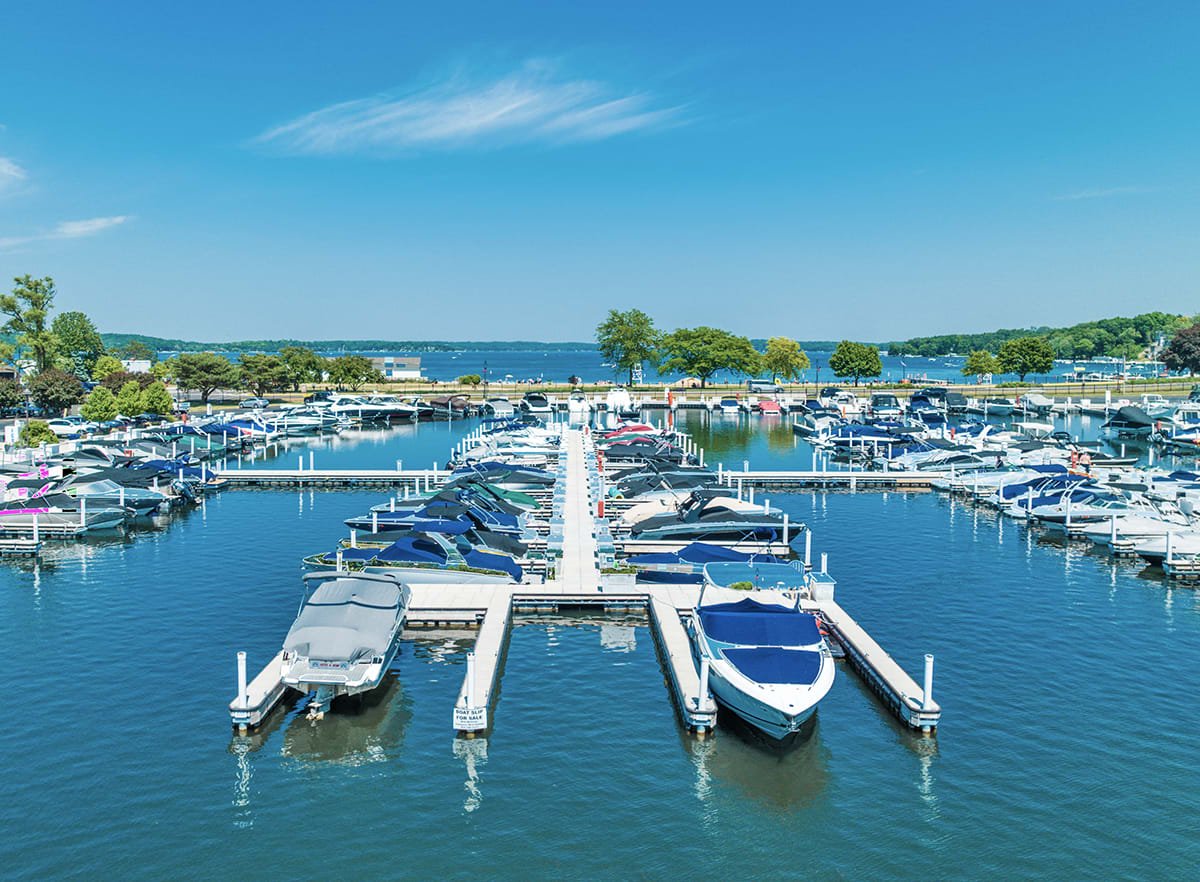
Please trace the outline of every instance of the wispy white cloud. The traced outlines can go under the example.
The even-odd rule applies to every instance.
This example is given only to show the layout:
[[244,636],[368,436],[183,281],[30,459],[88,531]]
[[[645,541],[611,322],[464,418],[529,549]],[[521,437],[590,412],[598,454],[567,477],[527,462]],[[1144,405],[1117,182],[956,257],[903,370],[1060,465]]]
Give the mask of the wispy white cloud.
[[424,149],[475,147],[534,142],[560,143],[598,140],[682,123],[683,106],[661,106],[647,93],[624,94],[603,83],[591,80],[563,78],[552,63],[532,60],[511,73],[498,77],[482,78],[461,73],[395,94],[385,94],[334,104],[309,113],[261,133],[254,142],[296,154],[393,153]]
[[1060,195],[1053,197],[1055,201],[1071,201],[1108,198],[1117,196],[1138,195],[1154,192],[1155,188],[1139,186],[1119,186],[1117,187],[1087,189],[1067,194]]
[[0,156],[0,191],[26,179],[27,175],[26,171],[14,161],[6,157]]
[[127,222],[131,216],[115,216],[99,217],[81,220],[61,222],[49,230],[22,236],[0,237],[0,250],[9,250],[24,245],[44,241],[82,238],[94,235]]

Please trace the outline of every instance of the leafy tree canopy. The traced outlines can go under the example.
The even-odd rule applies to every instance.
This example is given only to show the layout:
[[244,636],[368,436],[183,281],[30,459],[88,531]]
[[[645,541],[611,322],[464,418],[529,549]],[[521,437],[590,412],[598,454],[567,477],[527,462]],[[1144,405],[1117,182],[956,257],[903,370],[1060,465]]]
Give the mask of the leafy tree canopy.
[[858,385],[860,378],[879,376],[882,372],[882,363],[877,348],[868,344],[842,340],[830,356],[829,365],[835,375],[841,378],[853,378],[854,384]]
[[182,353],[165,363],[169,366],[163,370],[182,389],[199,391],[202,403],[207,403],[212,393],[218,389],[229,389],[236,388],[239,381],[239,370],[228,358],[208,352]]
[[285,360],[280,355],[263,355],[242,355],[239,366],[241,386],[251,390],[255,395],[260,397],[271,391],[284,391],[293,385],[292,375]]
[[23,401],[24,397],[20,387],[14,380],[8,379],[0,379],[0,408],[10,408],[19,406]]
[[765,352],[762,357],[763,368],[771,372],[773,380],[783,379],[787,381],[797,381],[810,366],[810,360],[797,341],[784,337],[772,337],[767,340]]
[[995,357],[989,352],[985,350],[976,350],[969,353],[961,372],[965,376],[979,376],[999,373],[999,366]]
[[15,286],[11,294],[0,295],[0,313],[9,316],[1,331],[15,335],[17,344],[30,352],[38,372],[51,368],[58,346],[58,342],[48,323],[48,317],[56,295],[55,284],[52,278],[35,279],[28,274],[14,279]]
[[1162,354],[1162,359],[1170,370],[1186,370],[1190,374],[1200,373],[1200,322],[1177,332],[1171,342],[1164,350]]
[[160,381],[154,381],[142,391],[142,404],[144,412],[161,415],[170,413],[173,408],[173,401],[165,386]]
[[714,374],[722,370],[743,374],[757,373],[761,366],[761,356],[748,338],[735,335],[723,330],[705,326],[689,329],[679,329],[665,336],[661,343],[662,351],[666,356],[661,369],[665,371],[678,371],[699,378],[703,387]]
[[381,382],[383,378],[381,373],[374,367],[370,359],[364,356],[354,355],[344,355],[329,361],[328,366],[329,379],[340,388],[345,387],[357,392],[367,382]]
[[120,360],[113,356],[109,355],[102,355],[96,361],[91,372],[91,378],[97,381],[101,381],[111,374],[117,373],[124,370]]
[[656,366],[659,362],[659,349],[664,337],[656,328],[650,316],[638,309],[632,309],[622,312],[614,309],[609,311],[608,318],[596,328],[597,347],[605,360],[628,372],[628,382],[632,386],[634,369],[647,362]]
[[98,360],[104,353],[104,347],[99,333],[90,318],[82,312],[68,311],[57,315],[51,325],[51,331],[56,339],[58,351],[71,361],[75,374],[83,379],[91,378],[93,369]]
[[81,408],[81,414],[85,419],[95,422],[105,422],[114,419],[118,414],[117,400],[112,391],[102,385],[96,387],[88,396]]
[[131,380],[121,387],[115,398],[115,405],[120,415],[127,417],[132,417],[144,412],[142,389],[141,385],[135,380]]
[[1002,372],[1017,374],[1022,383],[1028,374],[1047,374],[1053,370],[1054,352],[1049,342],[1045,337],[1028,336],[1007,341],[1001,347],[996,360]]
[[18,445],[27,448],[34,448],[44,444],[53,444],[57,442],[58,438],[45,421],[37,420],[31,420],[22,427],[18,440]]
[[80,401],[83,395],[83,387],[78,378],[71,374],[50,367],[29,380],[28,386],[31,397],[37,405],[49,411],[59,413]]
[[327,368],[327,360],[309,348],[296,346],[286,346],[281,349],[279,354],[286,366],[294,391],[299,391],[302,384],[309,383],[317,383],[321,381]]

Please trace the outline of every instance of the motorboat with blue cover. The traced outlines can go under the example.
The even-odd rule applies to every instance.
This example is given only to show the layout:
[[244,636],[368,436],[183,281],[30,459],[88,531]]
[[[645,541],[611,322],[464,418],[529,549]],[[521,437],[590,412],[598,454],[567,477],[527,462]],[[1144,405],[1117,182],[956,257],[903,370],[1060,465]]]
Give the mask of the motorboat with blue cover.
[[374,533],[402,532],[413,529],[415,525],[426,525],[430,522],[456,522],[463,525],[462,532],[474,528],[518,536],[525,532],[524,515],[517,516],[467,503],[435,500],[417,509],[386,511],[373,510],[367,514],[348,519],[344,522],[349,527]]
[[699,662],[709,661],[709,685],[718,703],[773,740],[786,743],[806,732],[819,704],[832,687],[835,675],[834,661],[814,615],[789,602],[778,592],[754,592],[754,596],[732,599],[739,592],[717,589],[707,589],[693,618],[693,646]]
[[367,693],[382,683],[397,651],[412,592],[395,573],[342,573],[311,573],[304,576],[304,596],[298,613],[283,643],[281,680],[284,685],[311,696],[308,715],[322,717],[335,698]]
[[740,552],[723,546],[701,542],[693,542],[678,551],[646,553],[630,556],[623,561],[624,565],[638,569],[637,582],[658,583],[700,584],[704,582],[705,566],[716,563],[734,563],[741,564],[778,562],[779,558],[769,554],[761,553]]
[[461,535],[455,536],[434,532],[412,532],[402,536],[386,547],[363,547],[341,548],[329,553],[313,555],[303,560],[310,569],[336,568],[340,560],[342,568],[370,572],[396,572],[408,584],[439,583],[464,584],[517,584],[523,579],[523,569],[511,555],[488,549],[478,548]]

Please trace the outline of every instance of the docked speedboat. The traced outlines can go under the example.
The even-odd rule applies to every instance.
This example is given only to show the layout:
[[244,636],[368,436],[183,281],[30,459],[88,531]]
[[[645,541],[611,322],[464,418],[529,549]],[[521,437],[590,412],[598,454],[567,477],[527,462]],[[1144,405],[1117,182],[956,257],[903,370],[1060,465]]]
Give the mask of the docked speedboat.
[[896,395],[889,393],[876,393],[871,396],[869,408],[872,417],[878,419],[898,419],[903,416],[903,410]]
[[737,551],[724,546],[698,542],[694,542],[677,551],[648,553],[626,557],[622,564],[637,569],[637,582],[662,583],[703,583],[705,567],[710,564],[721,562],[747,563],[774,563],[780,560],[772,555]]
[[[672,510],[649,516],[630,524],[631,535],[640,540],[732,540],[753,539],[775,541],[782,537],[785,523],[782,513],[724,495],[722,491],[694,490],[686,500]],[[798,533],[800,525],[795,525]]]
[[1148,437],[1154,429],[1154,419],[1139,407],[1128,405],[1119,408],[1101,427],[1102,432],[1111,437]]
[[321,717],[335,698],[363,694],[382,684],[397,650],[412,592],[395,573],[309,573],[304,576],[305,591],[299,612],[284,641],[280,680],[288,687],[310,695],[309,716]]
[[395,573],[407,584],[509,584],[521,582],[524,571],[511,555],[489,549],[477,548],[464,538],[433,532],[413,532],[403,535],[385,547],[365,547],[339,548],[332,552],[313,555],[304,559],[304,564],[313,569],[343,568],[368,572]]
[[640,411],[634,404],[628,390],[622,386],[614,386],[606,395],[606,411],[609,415],[624,419],[635,419],[639,417]]
[[699,662],[708,662],[710,687],[717,702],[774,741],[790,741],[803,732],[835,680],[834,660],[821,634],[816,617],[775,591],[747,593],[706,587],[693,620],[693,646]]
[[486,400],[481,409],[487,415],[497,418],[504,418],[511,417],[517,412],[509,399],[503,396],[494,396]]
[[585,393],[580,390],[576,390],[570,393],[567,403],[568,412],[571,422],[578,423],[585,421],[590,417],[592,410],[592,406]]
[[733,397],[723,397],[718,402],[714,409],[724,415],[736,415],[740,413],[741,409],[740,405],[737,399]]
[[553,415],[553,408],[546,394],[532,391],[524,394],[519,404],[520,409],[527,414],[544,418]]

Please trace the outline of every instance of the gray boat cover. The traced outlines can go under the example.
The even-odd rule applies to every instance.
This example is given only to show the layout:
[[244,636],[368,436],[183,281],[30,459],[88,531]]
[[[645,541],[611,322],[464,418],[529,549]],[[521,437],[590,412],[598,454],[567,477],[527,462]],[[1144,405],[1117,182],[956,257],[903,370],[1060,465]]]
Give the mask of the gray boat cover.
[[400,606],[402,598],[400,585],[351,577],[334,579],[321,583],[307,599],[284,641],[283,649],[311,659],[352,664],[372,656],[385,655],[390,647],[395,624],[402,613]]

